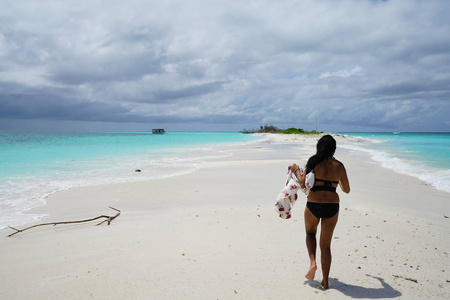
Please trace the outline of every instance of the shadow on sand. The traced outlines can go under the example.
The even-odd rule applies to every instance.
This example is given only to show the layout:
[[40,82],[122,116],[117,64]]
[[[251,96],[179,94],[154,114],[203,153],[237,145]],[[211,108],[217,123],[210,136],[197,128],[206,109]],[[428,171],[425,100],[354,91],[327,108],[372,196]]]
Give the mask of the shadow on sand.
[[[330,290],[336,290],[342,293],[347,296],[354,298],[368,298],[373,299],[394,298],[399,297],[403,294],[400,291],[396,290],[384,281],[384,279],[366,274],[366,276],[373,278],[379,281],[382,287],[378,288],[368,288],[344,283],[335,279],[330,278]],[[311,287],[322,290],[321,284],[317,281],[306,281],[305,283],[309,284]]]

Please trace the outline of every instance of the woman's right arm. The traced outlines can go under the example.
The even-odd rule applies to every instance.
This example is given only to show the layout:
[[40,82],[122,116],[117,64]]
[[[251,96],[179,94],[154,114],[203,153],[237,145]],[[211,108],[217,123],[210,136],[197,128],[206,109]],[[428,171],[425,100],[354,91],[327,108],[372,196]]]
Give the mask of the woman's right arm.
[[303,190],[305,187],[306,170],[303,174],[300,171],[300,167],[298,165],[294,164],[291,167],[295,176],[296,176],[297,180],[300,184],[300,186]]
[[343,164],[341,163],[342,168],[341,175],[339,182],[339,186],[341,187],[342,191],[348,194],[350,192],[350,188],[349,181],[348,179],[346,170]]

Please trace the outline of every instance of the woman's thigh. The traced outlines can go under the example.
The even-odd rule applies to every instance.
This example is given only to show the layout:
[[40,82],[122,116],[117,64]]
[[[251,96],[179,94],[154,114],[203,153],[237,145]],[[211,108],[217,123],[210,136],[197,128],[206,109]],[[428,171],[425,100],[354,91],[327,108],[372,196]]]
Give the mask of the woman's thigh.
[[320,246],[323,247],[328,247],[331,245],[331,241],[333,236],[333,233],[338,220],[339,212],[332,217],[330,218],[325,218],[321,219],[321,227],[320,242]]
[[305,226],[305,230],[307,234],[316,234],[318,225],[320,220],[321,219],[316,218],[306,206],[305,209],[304,216]]

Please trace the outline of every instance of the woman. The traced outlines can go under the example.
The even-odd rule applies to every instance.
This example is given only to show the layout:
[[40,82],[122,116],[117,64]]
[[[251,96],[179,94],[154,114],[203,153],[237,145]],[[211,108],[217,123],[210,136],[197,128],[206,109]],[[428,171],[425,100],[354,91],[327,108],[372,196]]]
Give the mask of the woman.
[[325,135],[317,142],[317,153],[310,157],[306,165],[306,170],[303,175],[300,174],[298,166],[294,164],[292,167],[299,181],[302,188],[305,188],[305,180],[306,174],[313,171],[315,175],[315,182],[308,195],[304,216],[305,221],[306,239],[306,244],[310,261],[310,268],[305,277],[309,280],[313,280],[317,269],[316,256],[316,234],[319,223],[321,223],[320,243],[322,272],[323,274],[322,287],[327,290],[329,285],[328,280],[331,262],[331,251],[330,247],[334,229],[338,220],[339,210],[339,195],[335,192],[338,184],[345,193],[350,193],[350,187],[346,171],[344,165],[333,157],[336,149],[336,140],[330,135]]

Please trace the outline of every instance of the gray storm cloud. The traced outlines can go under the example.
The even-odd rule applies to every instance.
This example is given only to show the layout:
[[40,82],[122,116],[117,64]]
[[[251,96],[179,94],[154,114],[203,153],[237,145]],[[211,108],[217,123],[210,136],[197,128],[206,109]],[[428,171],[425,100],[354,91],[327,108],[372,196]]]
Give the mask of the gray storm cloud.
[[0,16],[0,118],[4,121],[15,119],[38,119],[111,122],[146,122],[235,124],[238,131],[245,124],[271,123],[282,126],[313,125],[317,117],[326,130],[335,131],[342,130],[449,131],[450,95],[450,22],[447,14],[450,2],[433,0],[359,1],[304,0],[300,1],[198,1],[79,1],[76,6],[65,2],[41,1],[3,1]]

